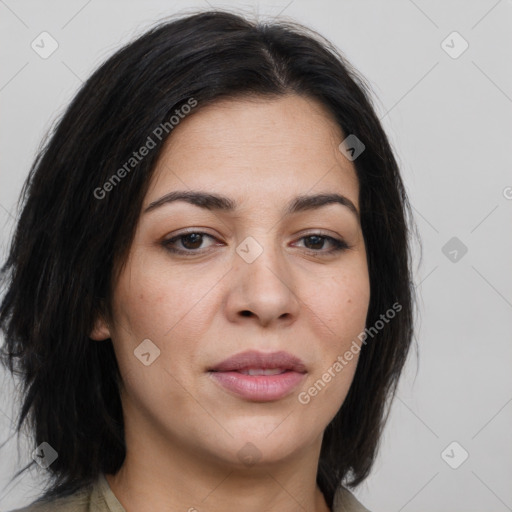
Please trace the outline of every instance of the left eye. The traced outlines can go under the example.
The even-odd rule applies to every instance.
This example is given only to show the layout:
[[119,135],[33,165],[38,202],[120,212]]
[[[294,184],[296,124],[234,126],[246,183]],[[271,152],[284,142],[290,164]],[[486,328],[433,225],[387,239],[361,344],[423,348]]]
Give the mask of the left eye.
[[315,234],[303,236],[300,240],[304,240],[306,248],[315,252],[317,252],[324,247],[326,241],[330,243],[333,247],[329,250],[323,251],[320,252],[326,253],[330,253],[340,251],[348,248],[348,245],[344,241],[325,235]]
[[[203,232],[190,232],[182,234],[176,236],[163,242],[164,247],[171,252],[187,255],[197,254],[201,252],[203,242],[205,238],[216,240],[213,236]],[[304,240],[304,245],[308,252],[323,254],[327,254],[341,251],[349,247],[344,241],[326,235],[316,234],[311,234],[302,237],[298,240]],[[333,247],[328,250],[324,250],[324,246],[327,241]],[[175,246],[179,241],[181,248]]]

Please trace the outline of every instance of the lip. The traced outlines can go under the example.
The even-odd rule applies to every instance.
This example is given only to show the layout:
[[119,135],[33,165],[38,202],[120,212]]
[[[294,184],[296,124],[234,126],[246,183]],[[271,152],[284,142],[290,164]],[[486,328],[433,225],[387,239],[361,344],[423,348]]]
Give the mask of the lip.
[[[284,351],[266,353],[250,350],[235,355],[221,362],[208,370],[212,378],[225,389],[234,394],[249,401],[267,402],[281,399],[289,395],[303,380],[307,372],[304,363],[298,358]],[[274,370],[281,369],[282,373],[271,375],[248,375],[240,372],[251,369]]]

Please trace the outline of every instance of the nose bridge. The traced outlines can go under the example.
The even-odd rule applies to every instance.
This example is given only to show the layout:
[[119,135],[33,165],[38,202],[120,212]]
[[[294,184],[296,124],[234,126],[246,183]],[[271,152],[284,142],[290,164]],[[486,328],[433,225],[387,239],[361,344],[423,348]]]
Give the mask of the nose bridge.
[[293,287],[291,272],[287,269],[285,256],[279,243],[275,241],[272,232],[259,232],[246,238],[236,247],[235,276],[235,287],[239,292],[237,304],[237,310],[248,310],[262,319],[270,320],[271,316],[276,318],[287,313],[295,313],[297,308],[297,301]]
[[285,273],[280,245],[274,241],[272,233],[268,233],[261,232],[252,236],[247,236],[237,247],[236,251],[238,255],[236,265],[244,275],[244,281],[250,280],[251,286],[262,284],[267,289],[279,283],[279,287],[285,286],[283,283]]

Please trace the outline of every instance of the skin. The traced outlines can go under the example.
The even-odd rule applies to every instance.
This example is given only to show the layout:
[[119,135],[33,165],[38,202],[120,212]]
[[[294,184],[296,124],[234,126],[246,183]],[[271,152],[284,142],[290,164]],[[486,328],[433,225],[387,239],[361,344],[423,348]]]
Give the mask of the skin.
[[[366,252],[358,215],[338,203],[285,216],[283,207],[297,195],[335,192],[348,198],[358,210],[359,185],[353,164],[337,149],[345,136],[325,108],[313,99],[290,94],[274,99],[256,97],[222,101],[197,109],[174,129],[163,150],[141,209],[174,190],[197,190],[225,195],[240,204],[234,212],[210,211],[182,201],[164,204],[140,215],[132,247],[113,292],[113,318],[108,322],[99,318],[91,335],[94,340],[112,339],[124,383],[121,393],[125,422],[127,456],[119,473],[106,476],[111,488],[127,512],[163,510],[226,511],[234,504],[246,512],[307,510],[317,512],[329,510],[315,480],[323,432],[344,401],[356,370],[357,354],[306,406],[298,402],[298,393],[311,387],[351,345],[365,326],[370,291]],[[265,352],[284,350],[302,359],[308,371],[302,384],[287,397],[273,402],[253,402],[234,395],[216,383],[206,369],[230,356],[249,349]],[[160,349],[160,356],[146,367],[133,353],[143,339],[149,339]],[[199,241],[184,237],[175,242],[173,247],[196,254],[189,256],[170,253],[163,242],[183,233],[186,228],[212,235]],[[235,250],[250,235],[264,250],[252,263],[246,262]],[[258,462],[248,466],[238,455],[247,442],[257,449]],[[327,240],[310,239],[313,233],[344,240],[350,248],[328,254],[333,245]]]

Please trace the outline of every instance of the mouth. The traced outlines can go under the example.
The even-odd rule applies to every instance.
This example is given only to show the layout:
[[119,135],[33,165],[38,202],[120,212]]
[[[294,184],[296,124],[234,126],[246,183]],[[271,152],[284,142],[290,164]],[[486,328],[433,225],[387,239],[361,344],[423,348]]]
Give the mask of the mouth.
[[289,395],[304,380],[307,373],[304,363],[298,358],[286,352],[263,353],[255,351],[247,351],[231,357],[208,369],[208,372],[215,382],[224,389],[240,398],[250,401],[261,402],[267,402],[279,400]]

